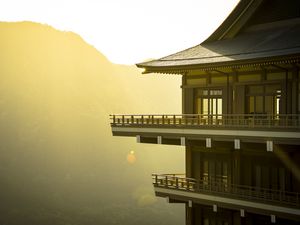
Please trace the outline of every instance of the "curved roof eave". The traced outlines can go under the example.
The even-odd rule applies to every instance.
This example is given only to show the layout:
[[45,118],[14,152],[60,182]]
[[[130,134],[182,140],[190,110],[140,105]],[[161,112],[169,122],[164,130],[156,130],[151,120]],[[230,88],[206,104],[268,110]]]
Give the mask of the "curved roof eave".
[[195,64],[171,66],[162,66],[164,67],[156,66],[144,66],[140,64],[135,64],[140,68],[144,68],[145,70],[143,74],[153,73],[170,74],[176,74],[183,75],[192,70],[196,70],[209,71],[226,69],[230,68],[233,69],[245,67],[258,67],[276,64],[285,64],[289,63],[290,64],[300,63],[300,57],[299,53],[294,55],[287,56],[265,57],[260,59],[242,60],[227,62],[208,64]]

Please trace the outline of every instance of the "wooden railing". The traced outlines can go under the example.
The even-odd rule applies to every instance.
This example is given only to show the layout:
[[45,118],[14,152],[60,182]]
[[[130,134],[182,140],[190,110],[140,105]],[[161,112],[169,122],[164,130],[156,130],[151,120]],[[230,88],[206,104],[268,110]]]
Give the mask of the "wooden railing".
[[199,127],[199,126],[206,127],[217,127],[232,128],[236,127],[241,128],[273,128],[300,129],[300,114],[282,114],[278,115],[262,114],[224,114],[220,115],[194,114],[190,114],[170,115],[157,114],[155,115],[110,115],[111,123],[112,126],[176,126],[180,127],[184,126]]
[[191,178],[187,178],[182,175],[172,174],[152,174],[153,184],[154,186],[180,190],[198,193],[202,193],[210,195],[226,197],[251,201],[261,202],[265,203],[285,205],[300,208],[300,193],[290,192],[279,190],[269,189],[243,185],[230,184],[222,182],[203,180],[198,180]]

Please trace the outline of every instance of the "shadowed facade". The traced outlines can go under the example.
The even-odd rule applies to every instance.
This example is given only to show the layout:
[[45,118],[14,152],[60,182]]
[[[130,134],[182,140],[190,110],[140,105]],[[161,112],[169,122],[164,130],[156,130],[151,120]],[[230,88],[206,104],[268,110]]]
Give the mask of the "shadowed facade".
[[111,115],[112,133],[116,136],[135,136],[138,143],[150,143],[186,146],[186,170],[184,174],[153,174],[153,183],[156,196],[164,197],[171,203],[186,203],[186,224],[217,224],[298,224],[300,220],[300,155],[299,151],[300,139],[300,82],[299,78],[300,46],[300,2],[295,0],[282,1],[278,0],[242,0],[216,31],[201,44],[177,53],[153,61],[137,64],[138,67],[145,69],[144,73],[160,73],[182,75],[182,115]]

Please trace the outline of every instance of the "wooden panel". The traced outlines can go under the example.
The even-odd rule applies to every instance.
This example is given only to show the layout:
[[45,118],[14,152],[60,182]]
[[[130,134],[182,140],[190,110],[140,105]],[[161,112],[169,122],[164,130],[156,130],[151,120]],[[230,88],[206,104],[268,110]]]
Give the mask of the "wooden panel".
[[238,85],[240,86],[236,86],[235,97],[235,112],[233,113],[240,114],[244,114],[245,112],[245,86],[243,85]]
[[182,89],[183,93],[182,92],[183,96],[182,95],[183,99],[183,110],[182,108],[183,114],[192,114],[193,112],[194,106],[193,102],[194,104],[194,90],[192,89]]

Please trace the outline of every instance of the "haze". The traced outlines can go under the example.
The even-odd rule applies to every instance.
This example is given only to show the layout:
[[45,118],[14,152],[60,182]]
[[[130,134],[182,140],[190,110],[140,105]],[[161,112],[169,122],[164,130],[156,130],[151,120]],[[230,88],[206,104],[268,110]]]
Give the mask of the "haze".
[[[126,113],[130,114],[181,113],[180,76],[156,75],[141,75],[139,70],[134,66],[117,65],[116,63],[131,64],[150,58],[160,57],[199,43],[214,30],[238,1],[199,1],[193,0],[183,1],[133,1],[59,0],[39,1],[35,0],[23,1],[1,1],[0,14],[0,21],[0,185],[0,224],[15,225],[60,225],[131,224],[129,225],[165,224],[180,225],[184,223],[184,206],[176,204],[169,204],[154,196],[151,180],[151,173],[167,173],[171,171],[184,172],[184,151],[182,147],[156,145],[136,144],[135,139],[112,137],[108,114]],[[10,22],[23,20],[39,22]]]
[[[44,225],[69,224],[73,225],[116,224],[158,224],[183,224],[183,214],[177,212],[184,209],[179,206],[167,207],[167,203],[155,198],[151,183],[151,173],[156,172],[160,173],[170,169],[182,171],[184,167],[182,160],[184,153],[180,146],[176,149],[165,146],[137,145],[134,139],[126,139],[111,137],[109,113],[140,113],[179,112],[180,108],[180,93],[179,89],[180,77],[162,76],[141,76],[135,67],[119,66],[111,63],[96,49],[84,42],[82,38],[72,32],[60,32],[48,26],[26,22],[21,23],[0,23],[0,153],[0,200],[0,224]],[[170,91],[161,96],[162,87],[170,84]],[[164,215],[170,215],[170,220],[162,222]],[[129,158],[133,153],[135,160]]]
[[204,39],[219,26],[233,8],[237,4],[238,0],[187,0],[183,1],[179,0],[126,0],[87,0],[28,0],[24,1],[20,0],[0,0],[0,21],[32,21],[51,25],[60,30],[71,31],[75,32],[82,36],[87,42],[95,47],[105,55],[111,61],[115,63],[128,64],[132,64],[140,62],[150,58],[158,58],[184,49],[200,43]]

